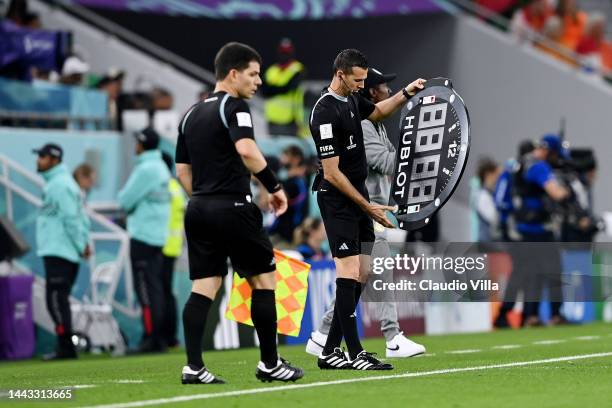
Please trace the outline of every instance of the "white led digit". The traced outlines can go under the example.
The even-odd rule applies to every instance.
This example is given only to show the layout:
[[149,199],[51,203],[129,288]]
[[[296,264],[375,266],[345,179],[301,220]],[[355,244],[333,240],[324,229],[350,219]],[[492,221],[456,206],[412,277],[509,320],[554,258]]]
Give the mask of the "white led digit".
[[434,105],[428,106],[423,106],[420,111],[418,129],[433,127],[438,126],[444,126],[446,119],[447,103],[442,103]]
[[415,180],[434,177],[438,176],[438,171],[440,158],[440,154],[416,158],[414,158],[411,176],[411,180]]
[[416,137],[415,152],[424,152],[439,149],[442,147],[443,138],[444,134],[444,127],[436,127],[417,131]]
[[410,185],[407,203],[409,205],[420,203],[433,200],[435,193],[435,189],[437,182],[437,178],[433,178],[431,179],[421,180],[413,182]]

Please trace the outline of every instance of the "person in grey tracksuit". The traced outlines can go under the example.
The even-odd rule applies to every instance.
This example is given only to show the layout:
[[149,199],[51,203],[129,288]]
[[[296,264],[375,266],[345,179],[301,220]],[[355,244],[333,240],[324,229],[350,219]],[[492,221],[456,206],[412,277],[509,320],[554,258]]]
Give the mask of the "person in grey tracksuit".
[[[366,119],[361,121],[368,168],[368,175],[366,184],[371,202],[383,205],[389,205],[389,195],[391,187],[391,179],[394,173],[396,158],[396,149],[387,136],[386,128],[382,122],[373,122]],[[405,338],[400,330],[395,299],[392,292],[384,291],[382,301],[375,302],[376,308],[376,314],[381,323],[381,329],[387,343],[387,357],[408,357],[426,352],[424,347]],[[376,102],[389,98],[390,90],[386,84],[395,78],[395,74],[384,74],[370,67],[363,91],[366,97]],[[391,257],[387,237],[387,229],[380,224],[374,223],[375,241],[372,257]],[[323,317],[321,325],[318,330],[318,335],[328,335],[333,316],[335,299]],[[393,281],[393,276],[382,276],[383,280],[387,282]],[[312,335],[310,341],[314,341]]]

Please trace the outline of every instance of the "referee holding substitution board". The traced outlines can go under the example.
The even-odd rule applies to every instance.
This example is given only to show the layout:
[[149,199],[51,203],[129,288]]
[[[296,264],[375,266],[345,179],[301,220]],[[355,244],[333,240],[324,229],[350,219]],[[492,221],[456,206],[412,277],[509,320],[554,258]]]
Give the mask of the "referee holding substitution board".
[[[361,125],[362,118],[378,122],[394,113],[418,90],[424,87],[425,79],[416,80],[391,97],[375,104],[358,93],[364,86],[368,71],[367,58],[357,49],[348,49],[340,52],[334,60],[332,81],[315,104],[310,119],[310,127],[321,164],[313,187],[318,191],[317,199],[328,236],[330,247],[336,267],[336,302],[332,322],[325,346],[318,359],[318,366],[323,369],[390,370],[393,366],[378,360],[373,354],[363,350],[358,337],[355,312],[361,292],[361,282],[365,282],[364,276],[369,273],[371,247],[375,240],[373,220],[388,228],[395,227],[384,213],[394,207],[370,203],[365,181],[368,175],[368,169]],[[343,336],[350,356],[346,357],[340,347]]]

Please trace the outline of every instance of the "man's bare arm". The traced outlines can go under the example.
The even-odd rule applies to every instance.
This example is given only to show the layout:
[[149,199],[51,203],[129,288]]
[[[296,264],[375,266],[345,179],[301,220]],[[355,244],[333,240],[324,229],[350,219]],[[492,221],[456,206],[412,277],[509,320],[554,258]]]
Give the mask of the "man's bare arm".
[[249,138],[244,138],[239,140],[235,144],[236,149],[240,156],[244,164],[251,173],[256,174],[262,170],[268,165],[263,155],[259,149],[255,141]]
[[562,201],[567,198],[570,194],[568,190],[564,187],[554,180],[550,180],[543,186],[547,194],[556,201]]
[[[253,139],[248,138],[244,138],[235,142],[235,147],[244,164],[251,173],[255,176],[267,167],[267,162]],[[287,209],[287,199],[284,191],[281,189],[275,192],[269,194],[269,201],[271,206],[277,216],[282,215]]]
[[[401,107],[406,102],[406,98],[401,90],[391,97],[376,104],[375,109],[368,118],[373,121],[379,122],[391,115]],[[419,78],[411,83],[405,88],[410,96],[414,95],[419,90],[424,88],[426,80]]]
[[176,163],[176,167],[177,177],[181,185],[186,193],[190,198],[192,195],[192,167],[190,164],[180,163]]

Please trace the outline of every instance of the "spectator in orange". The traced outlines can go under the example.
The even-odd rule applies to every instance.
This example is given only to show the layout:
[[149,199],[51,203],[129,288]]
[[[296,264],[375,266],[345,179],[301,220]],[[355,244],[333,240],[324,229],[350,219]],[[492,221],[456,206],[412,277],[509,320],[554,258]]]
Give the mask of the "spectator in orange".
[[577,8],[576,0],[559,0],[556,10],[556,15],[562,19],[563,25],[563,32],[560,41],[564,46],[571,50],[575,51],[584,33],[587,21],[587,14]]
[[548,0],[535,0],[524,7],[516,11],[513,16],[510,27],[511,32],[521,41],[527,40],[531,31],[542,32],[545,23],[548,18],[554,14],[554,9]]
[[576,52],[581,55],[588,55],[594,53],[599,53],[605,39],[606,19],[602,13],[596,12],[589,15],[585,33],[577,47]]
[[608,77],[612,75],[612,42],[606,41],[602,44],[601,51],[602,74]]
[[542,35],[549,41],[546,43],[540,42],[536,43],[536,47],[555,58],[561,61],[571,64],[575,64],[575,61],[561,51],[565,48],[569,54],[570,50],[565,47],[561,42],[564,30],[563,23],[560,17],[554,15],[547,20],[543,28]]
[[605,16],[601,13],[596,12],[589,15],[585,33],[578,45],[576,51],[581,57],[581,61],[584,66],[598,72],[602,70],[602,51],[605,40],[606,20]]

